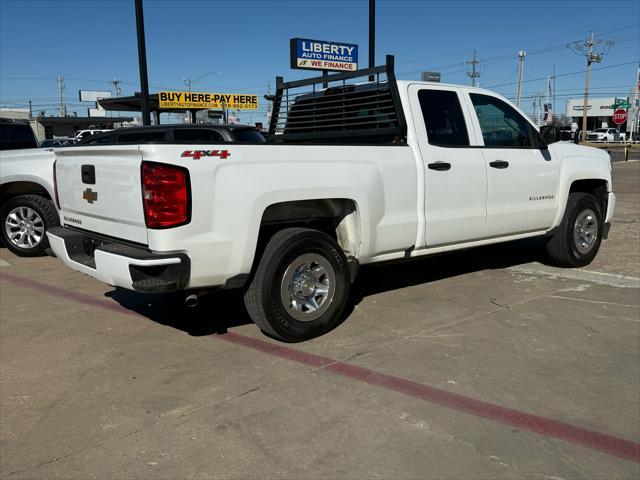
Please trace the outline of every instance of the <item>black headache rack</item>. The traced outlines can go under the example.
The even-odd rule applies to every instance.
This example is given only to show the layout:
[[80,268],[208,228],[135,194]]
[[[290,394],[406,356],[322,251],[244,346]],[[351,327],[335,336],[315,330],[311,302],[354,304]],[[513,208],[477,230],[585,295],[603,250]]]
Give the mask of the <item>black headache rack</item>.
[[276,77],[276,90],[269,130],[269,141],[280,143],[340,143],[403,144],[406,139],[406,123],[394,73],[394,56],[387,55],[385,65],[349,72],[332,74],[296,81],[284,82],[282,77]]

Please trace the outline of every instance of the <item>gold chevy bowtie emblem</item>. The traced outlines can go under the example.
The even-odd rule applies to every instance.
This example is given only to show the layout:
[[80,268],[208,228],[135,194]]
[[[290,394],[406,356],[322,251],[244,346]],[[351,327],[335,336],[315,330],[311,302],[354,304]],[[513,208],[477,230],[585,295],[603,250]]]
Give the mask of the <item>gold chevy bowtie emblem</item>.
[[87,201],[88,203],[92,204],[98,200],[98,192],[93,192],[91,188],[87,188],[83,193],[83,199]]

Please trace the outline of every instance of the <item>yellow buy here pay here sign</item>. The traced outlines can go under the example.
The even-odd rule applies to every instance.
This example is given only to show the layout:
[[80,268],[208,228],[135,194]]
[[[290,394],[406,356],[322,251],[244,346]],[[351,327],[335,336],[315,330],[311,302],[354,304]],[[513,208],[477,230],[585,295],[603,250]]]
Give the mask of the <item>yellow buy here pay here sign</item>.
[[224,104],[225,108],[236,110],[254,110],[258,108],[258,95],[244,94],[228,94],[214,93],[192,92],[179,92],[161,91],[159,95],[160,108],[204,109],[222,109]]

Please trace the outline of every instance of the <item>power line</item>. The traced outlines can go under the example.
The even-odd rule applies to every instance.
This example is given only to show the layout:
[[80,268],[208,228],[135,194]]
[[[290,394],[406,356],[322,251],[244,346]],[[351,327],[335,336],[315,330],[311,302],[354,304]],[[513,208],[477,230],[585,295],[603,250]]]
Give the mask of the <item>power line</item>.
[[[632,61],[598,68],[594,68],[590,69],[593,71],[605,70],[606,69],[615,68],[632,64],[637,64],[637,60]],[[561,77],[575,75],[585,73],[587,69],[583,70],[555,75],[557,77]],[[517,85],[517,82],[511,82],[509,83],[505,83],[492,85],[484,87],[485,88],[490,89],[504,86]],[[543,80],[547,80],[547,76],[533,79],[525,80],[521,83],[528,83]]]

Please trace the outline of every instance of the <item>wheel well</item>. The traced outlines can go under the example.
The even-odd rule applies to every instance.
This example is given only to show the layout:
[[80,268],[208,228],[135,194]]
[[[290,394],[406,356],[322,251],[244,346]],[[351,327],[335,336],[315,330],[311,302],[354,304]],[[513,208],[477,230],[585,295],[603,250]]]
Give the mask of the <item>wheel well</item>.
[[261,254],[269,239],[277,232],[285,228],[296,227],[313,228],[325,232],[337,241],[347,257],[359,258],[360,252],[360,222],[356,202],[350,199],[314,199],[282,202],[271,205],[264,210],[261,222],[256,259],[260,258]]
[[11,182],[0,185],[0,200],[4,201],[5,199],[19,195],[32,194],[42,196],[51,200],[51,197],[46,189],[38,183],[25,181],[19,181],[15,182]]
[[604,211],[606,210],[607,202],[607,183],[605,180],[597,179],[588,179],[586,180],[578,180],[573,182],[570,188],[570,193],[578,192],[587,193],[594,195],[602,206]]

